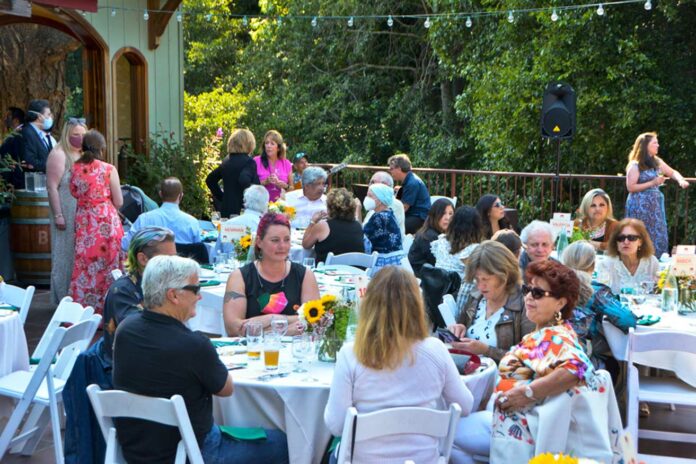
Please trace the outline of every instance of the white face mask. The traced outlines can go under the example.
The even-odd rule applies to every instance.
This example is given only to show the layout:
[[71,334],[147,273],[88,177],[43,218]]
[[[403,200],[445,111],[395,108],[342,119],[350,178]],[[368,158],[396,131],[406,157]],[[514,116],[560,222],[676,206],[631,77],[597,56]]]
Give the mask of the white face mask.
[[375,210],[376,206],[376,202],[373,198],[366,196],[363,201],[363,205],[367,211]]

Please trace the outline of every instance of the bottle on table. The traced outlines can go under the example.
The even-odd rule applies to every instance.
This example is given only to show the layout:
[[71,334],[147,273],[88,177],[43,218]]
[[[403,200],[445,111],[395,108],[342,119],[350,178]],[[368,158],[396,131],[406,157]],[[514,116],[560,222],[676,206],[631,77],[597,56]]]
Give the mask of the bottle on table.
[[668,312],[675,311],[679,304],[679,293],[677,280],[673,273],[668,269],[661,295],[662,297],[661,306],[662,312]]
[[562,256],[563,252],[569,243],[568,238],[565,227],[563,227],[560,232],[558,237],[556,249],[558,258],[560,260]]

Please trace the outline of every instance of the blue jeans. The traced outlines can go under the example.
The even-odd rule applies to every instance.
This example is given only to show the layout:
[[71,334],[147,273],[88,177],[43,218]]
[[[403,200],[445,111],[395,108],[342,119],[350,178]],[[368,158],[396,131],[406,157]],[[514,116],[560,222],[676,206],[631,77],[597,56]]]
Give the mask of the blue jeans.
[[289,459],[286,434],[278,430],[266,430],[267,439],[255,441],[240,441],[223,434],[215,423],[205,438],[201,450],[204,462],[208,464],[244,464],[252,462],[275,464],[284,464],[289,463]]

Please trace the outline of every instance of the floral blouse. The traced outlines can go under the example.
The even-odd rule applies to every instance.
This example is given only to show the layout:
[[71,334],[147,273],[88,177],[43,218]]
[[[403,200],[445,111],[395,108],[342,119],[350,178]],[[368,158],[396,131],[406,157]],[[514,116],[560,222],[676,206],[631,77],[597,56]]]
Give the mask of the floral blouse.
[[622,287],[640,287],[642,281],[650,280],[655,281],[659,270],[659,263],[656,257],[652,255],[641,259],[635,273],[631,274],[619,257],[608,257],[599,262],[597,268],[597,280],[609,286],[614,294],[619,294]]
[[559,368],[564,369],[580,379],[583,383],[594,375],[594,367],[578,342],[577,336],[569,324],[566,323],[543,328],[524,336],[519,344],[512,348],[501,360],[499,366],[500,379],[495,391],[502,392],[507,391],[519,384],[525,385],[537,378],[548,375]]

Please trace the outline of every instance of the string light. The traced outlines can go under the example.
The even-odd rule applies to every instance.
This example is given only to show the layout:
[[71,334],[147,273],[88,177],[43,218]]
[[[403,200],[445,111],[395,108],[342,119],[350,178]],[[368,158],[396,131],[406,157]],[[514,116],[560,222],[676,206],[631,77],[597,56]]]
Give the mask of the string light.
[[317,22],[317,18],[316,16],[312,18],[311,23],[312,27],[317,27],[318,21]]
[[427,29],[429,29],[431,26],[431,22],[429,17],[427,17],[424,23],[424,27]]
[[602,4],[600,3],[596,11],[597,15],[602,16],[604,15],[605,11]]
[[467,28],[471,28],[473,23],[470,16],[468,16],[465,24]]
[[348,27],[352,28],[354,25],[354,17],[352,16],[348,19],[347,23]]
[[647,11],[650,11],[652,9],[652,5],[651,0],[646,0],[644,5],[644,9]]
[[148,21],[149,19],[149,13],[147,9],[145,9],[144,12],[143,17],[144,21]]
[[511,10],[508,15],[507,20],[509,23],[513,23],[514,22],[514,18],[513,11]]
[[116,15],[116,9],[112,8],[110,13],[111,17],[115,17]]
[[554,22],[556,22],[558,19],[559,18],[557,13],[555,9],[554,9],[551,16],[551,20]]
[[387,24],[389,28],[392,28],[394,23],[394,21],[391,15],[390,14],[387,20]]

